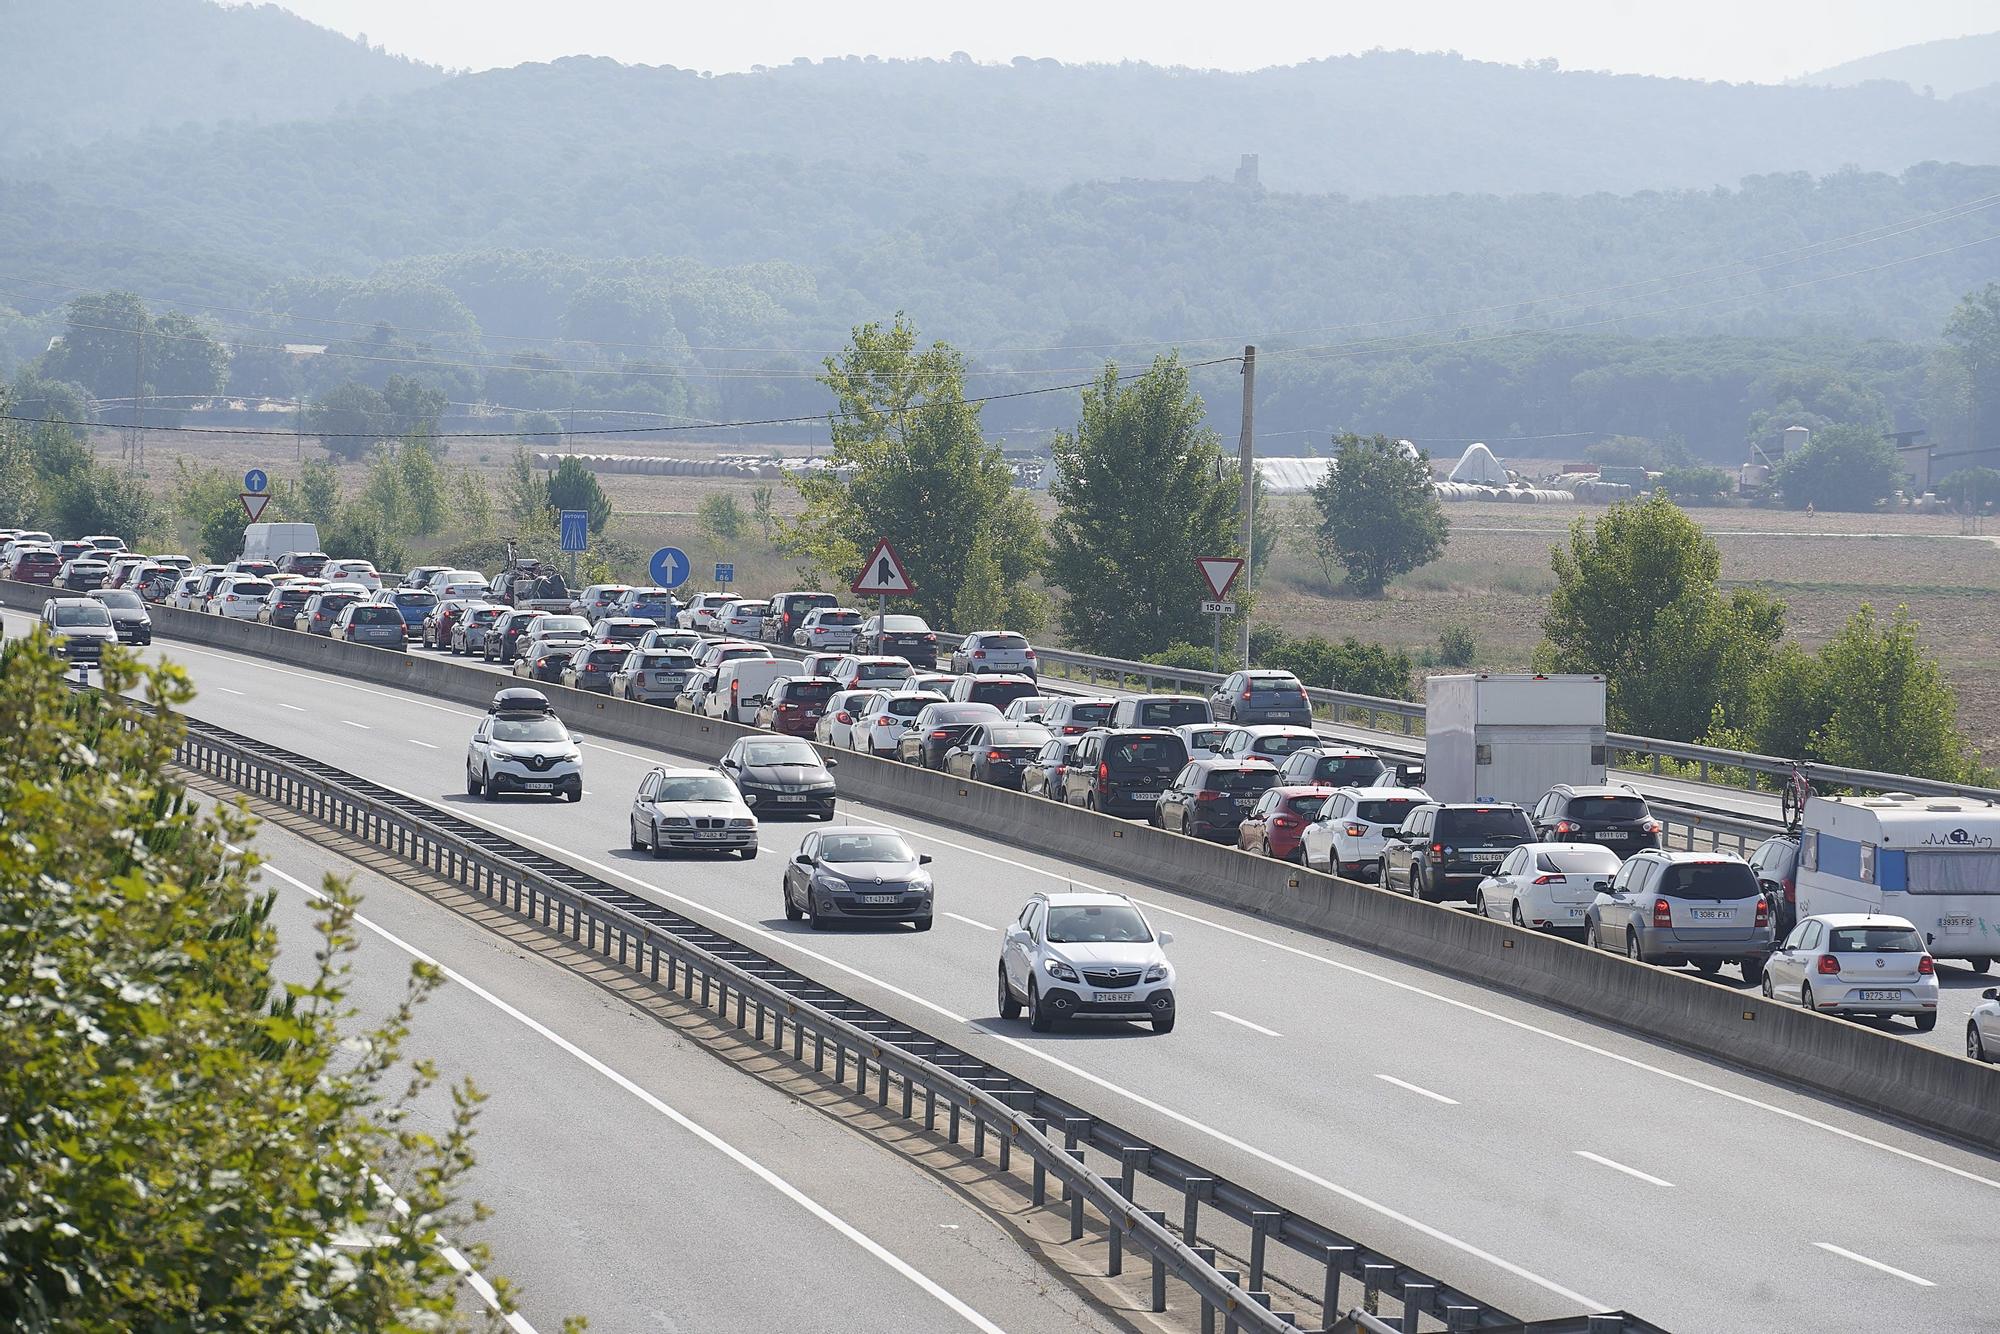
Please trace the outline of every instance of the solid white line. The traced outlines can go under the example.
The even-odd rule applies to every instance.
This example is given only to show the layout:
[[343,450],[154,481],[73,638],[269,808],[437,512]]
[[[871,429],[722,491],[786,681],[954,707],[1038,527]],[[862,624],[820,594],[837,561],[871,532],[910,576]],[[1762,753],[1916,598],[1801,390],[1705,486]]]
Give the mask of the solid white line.
[[1660,1187],[1673,1188],[1673,1183],[1589,1151],[1574,1150],[1578,1156]]
[[1210,1011],[1214,1016],[1239,1025],[1266,1036],[1275,1038],[1283,1036],[1276,1031],[1230,1013],[1218,1010]]
[[1933,1282],[1831,1243],[1822,1241],[1813,1243],[1819,1248],[1918,1286],[1928,1288],[1937,1286]]
[[[1004,1334],[999,1327],[930,1278],[762,1164],[544,1024],[364,916],[355,913],[354,921],[414,958],[436,968],[443,975],[572,1056],[744,1168],[920,1288],[975,1327],[990,1334]],[[260,866],[317,899],[324,899],[324,893],[265,861]]]
[[1454,1106],[1459,1105],[1458,1101],[1444,1095],[1386,1074],[1377,1073],[1375,1077],[1393,1085],[1444,1104]]
[[299,706],[278,702],[278,707],[297,712],[306,712],[307,710]]
[[417,745],[423,748],[435,750],[440,749],[436,745],[414,738],[409,738],[410,743]]
[[994,929],[986,924],[953,912],[945,911],[943,915],[978,929],[989,931]]
[[352,720],[347,720],[343,719],[343,724],[362,730],[374,730],[368,725]]
[[225,687],[216,686],[215,689],[221,692],[241,697],[245,696],[246,692]]

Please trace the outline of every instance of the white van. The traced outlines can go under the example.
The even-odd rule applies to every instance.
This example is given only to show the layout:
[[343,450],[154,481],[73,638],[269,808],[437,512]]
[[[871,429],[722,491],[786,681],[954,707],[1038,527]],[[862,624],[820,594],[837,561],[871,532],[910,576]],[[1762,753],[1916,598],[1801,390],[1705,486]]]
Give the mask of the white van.
[[1809,798],[1804,809],[1796,890],[1798,918],[1839,913],[1877,913],[1907,919],[1922,934],[1934,957],[1966,960],[1982,972],[2000,952],[2000,806],[1967,799],[1888,794],[1877,796]]
[[720,664],[716,682],[703,707],[708,716],[748,725],[752,722],[772,683],[784,676],[798,674],[798,663],[767,656],[736,658]]
[[275,561],[287,553],[320,550],[320,540],[315,524],[308,522],[259,522],[246,525],[241,559]]

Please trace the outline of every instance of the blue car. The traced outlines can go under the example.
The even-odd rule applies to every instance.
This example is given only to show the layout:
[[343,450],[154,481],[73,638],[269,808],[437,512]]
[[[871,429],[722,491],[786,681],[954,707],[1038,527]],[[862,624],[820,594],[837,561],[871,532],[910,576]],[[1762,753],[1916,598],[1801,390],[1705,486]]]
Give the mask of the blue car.
[[437,594],[426,590],[406,589],[385,589],[378,593],[375,600],[396,607],[404,623],[406,638],[412,639],[421,637],[423,621],[438,603]]
[[641,618],[669,627],[676,625],[680,605],[668,589],[657,587],[637,587],[626,592],[607,612],[608,616]]

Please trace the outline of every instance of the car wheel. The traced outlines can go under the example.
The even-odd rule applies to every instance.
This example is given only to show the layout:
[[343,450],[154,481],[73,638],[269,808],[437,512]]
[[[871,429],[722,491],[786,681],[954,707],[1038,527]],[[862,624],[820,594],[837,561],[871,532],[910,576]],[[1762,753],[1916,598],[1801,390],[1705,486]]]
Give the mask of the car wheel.
[[452,656],[464,656],[464,649],[461,641],[455,635],[451,643],[450,652]]
[[480,781],[484,799],[490,802],[497,798],[497,793],[490,776],[482,772]]
[[469,766],[466,772],[466,789],[467,795],[477,796],[481,794],[483,785],[477,776]]
[[740,850],[740,859],[746,862],[756,860],[758,849],[754,847],[748,847]]
[[1156,1016],[1150,1021],[1153,1032],[1157,1034],[1165,1034],[1173,1031],[1176,1020],[1176,1014],[1171,1011],[1163,1015]]
[[1813,990],[1809,981],[1801,983],[1800,1003],[1803,1008],[1810,1011],[1816,1011]]
[[652,855],[655,859],[661,859],[667,856],[671,848],[663,843],[659,826],[655,824],[651,827],[649,842]]
[[628,820],[628,828],[629,850],[634,851],[640,851],[644,847],[638,834],[636,822]]
[[1976,1022],[1969,1020],[1966,1030],[1966,1051],[1968,1058],[1980,1063],[1986,1063],[1989,1059],[1983,1046],[1983,1039]]
[[795,922],[803,919],[805,912],[793,903],[788,884],[781,882],[781,892],[784,902],[784,910],[787,920]]
[[1095,794],[1087,794],[1084,804],[1085,811],[1091,813],[1097,813],[1098,809]]
[[1766,976],[1766,962],[1761,958],[1747,958],[1738,961],[1740,972],[1746,984],[1762,986]]
[[1053,1021],[1043,1010],[1040,1004],[1038,986],[1031,979],[1027,999],[1027,1008],[1031,1030],[1046,1033],[1052,1029]]
[[1713,959],[1695,959],[1694,964],[1698,972],[1704,977],[1713,977],[1719,972],[1721,961]]
[[1758,968],[1759,976],[1758,982],[1761,993],[1765,998],[1775,1001],[1774,985],[1767,969]]
[[1413,864],[1410,870],[1410,892],[1413,897],[1426,902],[1432,901],[1432,892],[1426,883],[1427,877],[1420,866]]
[[1646,956],[1637,931],[1628,928],[1626,935],[1626,957],[1630,960],[1637,963],[1646,963],[1651,962]]
[[[1007,979],[1004,962],[998,968],[998,1013],[1002,1020],[1011,1021],[1017,1019],[1021,1012],[1020,1004],[1013,995]],[[1976,1032],[1973,1041],[1977,1041]]]
[[1921,1013],[1914,1016],[1915,1026],[1919,1033],[1928,1033],[1934,1031],[1937,1025],[1938,1017],[1935,1011]]
[[1973,958],[1966,961],[1967,966],[1976,973],[1984,974],[1988,972],[1993,962],[1990,957]]
[[1517,899],[1511,906],[1511,921],[1514,926],[1521,929],[1527,929],[1527,924],[1522,913],[1520,904]]
[[933,921],[933,917],[928,915],[914,919],[914,929],[919,932],[925,932],[931,930]]
[[[817,932],[829,930],[831,924],[822,914],[809,908],[809,912],[811,929]],[[808,899],[810,896],[810,888],[808,888]]]

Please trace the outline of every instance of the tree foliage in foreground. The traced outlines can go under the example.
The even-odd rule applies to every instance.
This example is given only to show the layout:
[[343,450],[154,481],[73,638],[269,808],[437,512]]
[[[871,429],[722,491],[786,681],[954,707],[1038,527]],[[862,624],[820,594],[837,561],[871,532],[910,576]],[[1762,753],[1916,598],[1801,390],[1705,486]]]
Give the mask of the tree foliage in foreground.
[[[469,1220],[452,1195],[473,1162],[470,1141],[477,1091],[457,1085],[444,1129],[433,1135],[408,1116],[411,1104],[436,1078],[424,1062],[398,1073],[412,1010],[439,981],[428,965],[415,966],[405,994],[383,1022],[357,1034],[347,993],[353,897],[330,878],[311,981],[278,985],[271,894],[252,883],[251,822],[238,806],[199,807],[168,770],[181,727],[172,712],[146,713],[119,696],[130,691],[171,709],[192,695],[180,670],[107,654],[104,694],[71,694],[46,643],[35,639],[0,649],[0,728],[13,739],[0,773],[8,836],[0,848],[0,972],[8,1002],[0,1011],[0,1325],[20,1330],[379,1331],[458,1329],[481,1323],[459,1308],[455,1272],[437,1248],[437,1233]],[[411,1206],[407,1218],[394,1207],[391,1185]]]

